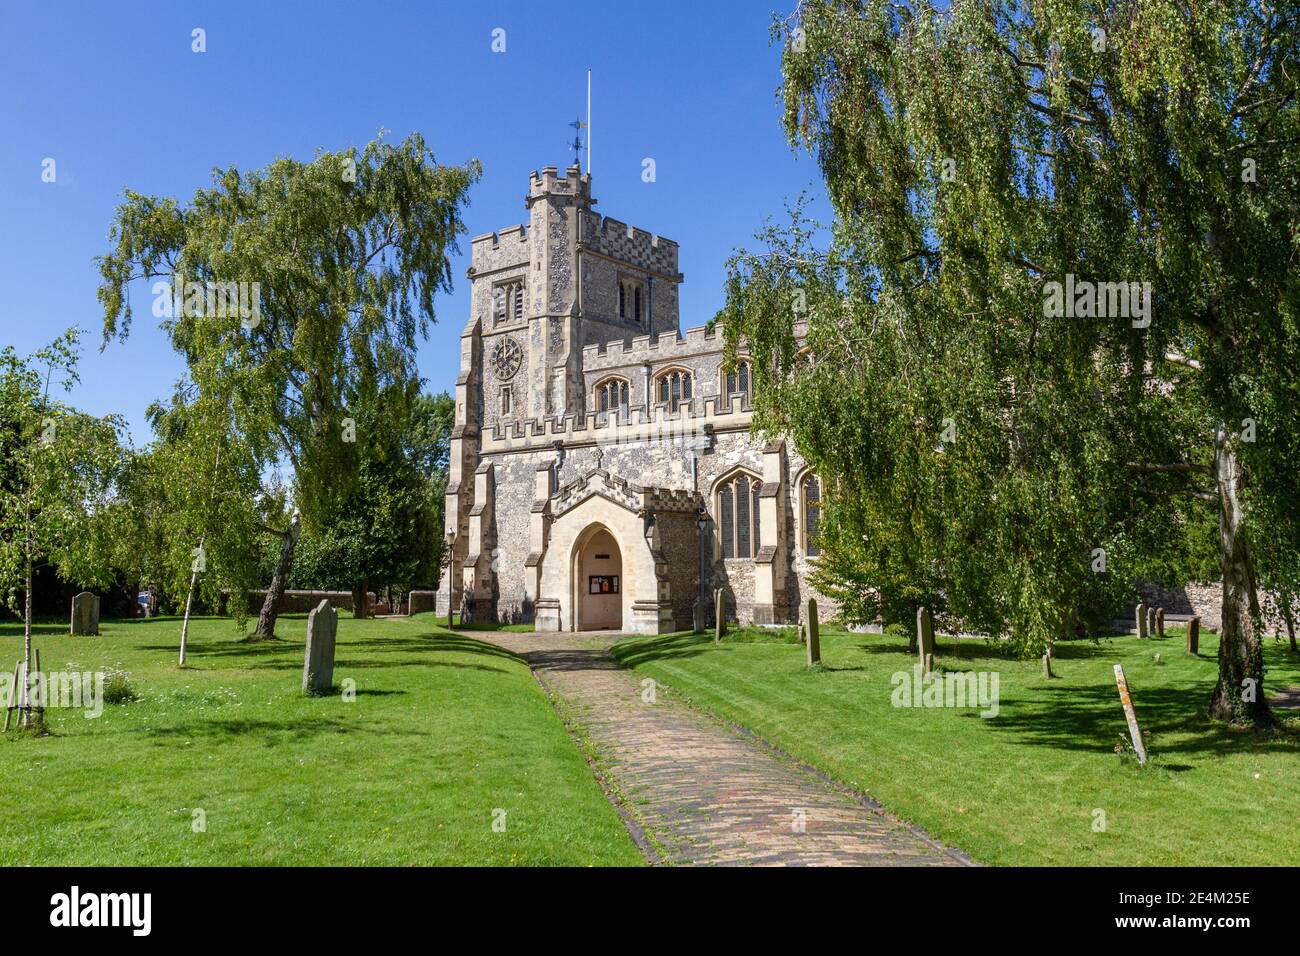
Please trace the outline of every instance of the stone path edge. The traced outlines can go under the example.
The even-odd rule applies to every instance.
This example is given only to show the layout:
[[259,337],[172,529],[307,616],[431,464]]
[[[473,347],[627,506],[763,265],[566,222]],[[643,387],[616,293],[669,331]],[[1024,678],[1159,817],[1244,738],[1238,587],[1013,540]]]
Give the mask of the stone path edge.
[[[571,740],[585,759],[594,777],[610,804],[614,807],[635,845],[651,866],[674,865],[656,843],[648,827],[643,824],[633,803],[625,799],[613,777],[602,769],[599,752],[579,718],[569,710],[564,697],[549,685],[536,667],[521,654],[485,638],[466,634],[473,640],[506,650],[527,666]],[[949,846],[931,836],[922,828],[891,810],[869,795],[849,786],[833,776],[799,758],[768,740],[748,727],[723,717],[695,703],[693,699],[665,683],[656,680],[657,687],[668,692],[681,706],[736,735],[748,740],[781,762],[814,778],[824,785],[846,796],[873,813],[890,819],[919,840],[963,867],[980,868],[984,866],[956,847]],[[631,675],[638,672],[613,658],[606,649],[605,654],[617,664],[617,668]]]
[[536,670],[530,666],[530,672],[540,687],[570,738],[585,760],[607,799],[617,812],[631,839],[648,863],[653,866],[666,865],[666,859],[657,847],[648,830],[642,824],[632,804],[625,800],[615,781],[600,766],[597,750],[579,721],[566,708],[563,698],[549,686]]
[[[680,704],[741,736],[750,740],[783,762],[813,777],[829,787],[851,798],[867,809],[880,816],[890,818],[923,842],[965,867],[980,868],[986,865],[974,860],[964,851],[937,840],[922,828],[879,802],[868,794],[851,787],[819,768],[801,759],[768,740],[749,727],[723,717],[695,703],[693,699],[656,678],[656,685],[659,690],[667,690]],[[630,673],[636,671],[625,667]]]
[[851,787],[817,767],[806,762],[763,737],[749,727],[727,719],[695,704],[689,697],[675,692],[672,687],[657,681],[657,687],[668,689],[684,706],[726,727],[741,736],[747,738],[785,763],[817,779],[829,787],[848,796],[867,809],[880,816],[890,818],[923,842],[966,867],[979,868],[984,866],[956,847],[950,846],[930,836],[928,832],[893,810],[886,807],[870,795]]

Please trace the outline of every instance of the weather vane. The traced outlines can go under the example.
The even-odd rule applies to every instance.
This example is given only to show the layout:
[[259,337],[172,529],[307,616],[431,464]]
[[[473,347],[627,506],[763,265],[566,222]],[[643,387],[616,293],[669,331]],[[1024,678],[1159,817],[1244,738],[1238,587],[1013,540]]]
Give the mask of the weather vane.
[[586,124],[579,119],[577,119],[568,125],[575,129],[575,136],[573,141],[569,147],[574,150],[575,158],[575,165],[581,165],[581,152],[583,144],[580,135],[580,131],[586,128]]

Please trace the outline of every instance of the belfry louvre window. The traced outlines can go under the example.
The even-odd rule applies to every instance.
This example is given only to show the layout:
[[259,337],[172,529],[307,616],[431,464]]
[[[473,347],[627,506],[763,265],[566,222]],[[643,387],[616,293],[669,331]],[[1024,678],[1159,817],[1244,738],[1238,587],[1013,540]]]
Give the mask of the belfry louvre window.
[[820,481],[815,475],[808,475],[802,482],[802,504],[803,544],[804,554],[809,557],[817,557],[820,553],[817,537],[819,531],[821,507],[820,502]]
[[752,398],[751,388],[752,384],[752,369],[749,360],[738,360],[734,365],[725,371],[725,394],[728,396],[742,392],[744,396],[744,402],[749,403]]
[[643,289],[641,283],[633,280],[620,280],[618,286],[618,314],[621,319],[631,318],[638,322],[642,321],[643,309]]
[[752,558],[757,552],[760,539],[759,519],[760,513],[759,495],[762,483],[759,479],[746,473],[741,473],[722,484],[718,494],[719,531],[721,536],[722,552],[724,559],[742,558]]
[[524,286],[522,282],[512,282],[498,286],[494,291],[494,322],[500,323],[510,319],[518,321],[523,319],[524,311]]
[[689,370],[681,369],[675,369],[662,373],[656,380],[657,401],[661,403],[667,403],[672,411],[676,411],[680,404],[684,402],[689,403],[692,396],[692,375]]
[[593,394],[593,407],[596,412],[601,413],[614,409],[619,410],[622,415],[626,415],[629,402],[629,385],[627,380],[619,378],[608,378],[603,380],[595,386]]

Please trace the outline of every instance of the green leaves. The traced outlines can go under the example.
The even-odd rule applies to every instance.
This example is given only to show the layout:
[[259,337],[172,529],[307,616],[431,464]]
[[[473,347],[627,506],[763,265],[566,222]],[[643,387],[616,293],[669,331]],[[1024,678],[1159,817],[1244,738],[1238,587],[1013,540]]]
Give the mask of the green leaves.
[[[231,580],[245,576],[247,517],[256,497],[248,477],[286,465],[292,472],[292,498],[307,533],[322,533],[357,490],[367,463],[354,440],[361,402],[383,393],[407,398],[419,392],[414,360],[417,341],[435,319],[434,296],[451,287],[449,254],[464,229],[461,216],[469,188],[481,174],[476,161],[459,167],[440,166],[417,133],[394,145],[376,139],[361,150],[319,153],[311,163],[282,158],[254,171],[216,170],[210,187],[198,189],[188,203],[127,192],[109,235],[114,249],[100,259],[104,341],[129,334],[130,306],[123,290],[130,281],[147,280],[154,295],[154,312],[186,363],[183,440],[157,448],[156,472],[190,535],[202,535]],[[221,522],[208,521],[189,489],[213,490],[221,502],[243,499]],[[173,580],[184,565],[173,554],[167,561]]]
[[[1281,540],[1300,541],[1295,454],[1300,336],[1296,332],[1297,167],[1285,149],[1297,143],[1295,4],[1222,3],[1195,10],[1168,0],[1096,7],[1067,0],[1021,5],[971,0],[936,9],[869,0],[848,4],[816,0],[776,33],[798,27],[783,53],[786,132],[816,155],[837,217],[824,250],[797,209],[789,227],[760,234],[766,250],[732,260],[723,319],[730,343],[747,342],[760,372],[759,426],[788,434],[827,481],[826,528],[819,582],[859,619],[907,620],[919,602],[953,616],[952,624],[1006,635],[1024,654],[1038,654],[1045,642],[1102,624],[1119,609],[1138,575],[1189,576],[1221,564],[1206,524],[1217,518],[1212,463],[1218,426],[1265,420],[1285,433],[1229,443],[1245,464],[1248,526],[1269,528],[1260,576],[1281,583]],[[1150,323],[1109,306],[1115,292],[1131,283],[1150,283]],[[1093,307],[1046,308],[1048,283],[1095,292]],[[802,335],[815,359],[803,372],[791,361]],[[1246,175],[1243,158],[1255,155],[1269,182]],[[810,303],[804,316],[784,306],[794,294]],[[1097,548],[1108,555],[1105,573],[1092,569]]]
[[67,389],[76,381],[79,336],[71,329],[47,347],[28,357],[21,357],[9,346],[0,351],[0,448],[3,452],[0,482],[0,595],[8,606],[18,612],[18,595],[26,589],[29,568],[47,562],[56,567],[61,577],[84,586],[105,585],[110,579],[107,512],[123,463],[120,435],[124,425],[119,417],[93,417],[51,397],[51,391]]

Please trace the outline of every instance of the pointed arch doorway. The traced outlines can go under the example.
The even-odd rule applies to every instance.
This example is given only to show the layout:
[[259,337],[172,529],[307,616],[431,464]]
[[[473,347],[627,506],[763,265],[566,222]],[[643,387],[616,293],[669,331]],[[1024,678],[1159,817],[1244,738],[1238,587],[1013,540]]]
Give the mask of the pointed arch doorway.
[[572,605],[576,610],[575,630],[621,630],[623,626],[623,579],[621,551],[613,534],[603,524],[595,523],[585,530],[575,542],[572,563]]

